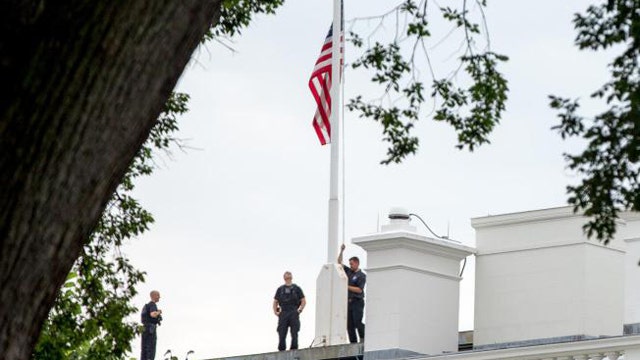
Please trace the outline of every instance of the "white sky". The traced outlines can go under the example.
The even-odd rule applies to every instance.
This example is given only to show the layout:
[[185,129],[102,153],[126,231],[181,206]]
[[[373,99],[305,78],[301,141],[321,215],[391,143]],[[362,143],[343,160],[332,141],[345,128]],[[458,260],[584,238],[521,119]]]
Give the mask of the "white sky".
[[[315,104],[306,84],[331,20],[331,0],[289,0],[276,16],[261,16],[233,42],[236,54],[213,42],[198,50],[177,88],[191,95],[190,111],[180,121],[180,136],[194,149],[160,161],[157,173],[137,184],[137,195],[157,220],[150,231],[124,248],[136,266],[149,274],[135,302],[142,308],[151,289],[158,289],[163,295],[158,307],[164,310],[164,323],[159,329],[157,359],[169,348],[182,359],[188,350],[195,350],[195,359],[275,351],[277,347],[276,319],[271,310],[272,298],[285,270],[290,270],[309,301],[301,318],[300,347],[309,347],[315,332],[315,277],[326,260],[329,147],[321,147],[311,126]],[[585,98],[608,78],[603,54],[579,53],[573,46],[572,14],[585,8],[590,1],[533,1],[491,0],[487,12],[492,49],[511,58],[502,69],[509,81],[509,102],[501,124],[490,137],[492,142],[473,153],[455,150],[456,138],[451,127],[427,119],[425,114],[414,130],[421,142],[419,153],[399,165],[380,166],[386,151],[379,125],[345,112],[346,167],[346,256],[359,255],[366,270],[366,253],[349,242],[352,237],[375,232],[390,207],[401,206],[422,216],[435,231],[444,234],[449,226],[450,237],[472,247],[475,243],[470,217],[566,205],[565,186],[576,179],[565,169],[561,153],[573,149],[549,129],[559,121],[548,107],[547,95],[554,94]],[[469,262],[461,286],[460,330],[473,329],[473,258]],[[345,3],[346,18],[376,15],[391,7],[396,1],[350,0]],[[434,50],[434,69],[446,75],[461,37],[458,33]],[[359,93],[376,94],[364,76],[347,68],[345,90],[347,99]],[[435,18],[434,44],[448,32]],[[132,356],[139,356],[139,339],[134,340]],[[347,48],[347,63],[356,56]],[[414,221],[420,232],[428,235],[422,226]]]

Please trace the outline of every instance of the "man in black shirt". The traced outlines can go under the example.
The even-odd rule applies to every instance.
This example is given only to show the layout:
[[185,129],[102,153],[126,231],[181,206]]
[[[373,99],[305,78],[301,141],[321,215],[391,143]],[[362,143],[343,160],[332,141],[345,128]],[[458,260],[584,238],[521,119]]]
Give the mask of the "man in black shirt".
[[299,316],[306,304],[306,300],[301,288],[292,283],[292,276],[291,272],[287,271],[283,275],[285,284],[279,287],[274,295],[273,308],[274,313],[278,318],[278,322],[277,331],[279,335],[279,339],[278,350],[283,352],[286,348],[286,335],[289,328],[291,335],[291,345],[290,349],[298,349],[298,332],[300,328],[300,323]]
[[144,326],[144,330],[142,334],[141,355],[141,360],[154,360],[155,358],[156,344],[157,340],[156,327],[162,322],[162,310],[158,309],[156,304],[160,299],[160,293],[155,290],[150,293],[151,301],[143,306],[141,317],[141,321]]
[[[347,325],[347,329],[350,343],[355,343],[359,341],[356,335],[356,330],[361,342],[364,341],[365,332],[364,330],[365,326],[362,322],[364,311],[364,288],[366,281],[366,274],[359,269],[359,258],[354,256],[349,259],[349,266],[343,265],[343,268],[348,279],[348,302]],[[346,246],[342,243],[337,262],[342,264],[343,252]]]

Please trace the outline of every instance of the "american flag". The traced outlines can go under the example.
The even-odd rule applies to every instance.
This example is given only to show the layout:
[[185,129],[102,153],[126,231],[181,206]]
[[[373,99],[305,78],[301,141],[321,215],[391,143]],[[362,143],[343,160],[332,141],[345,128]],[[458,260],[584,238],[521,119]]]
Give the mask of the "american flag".
[[[331,97],[330,93],[332,78],[332,30],[333,26],[331,26],[323,44],[320,55],[317,60],[309,81],[309,87],[313,95],[317,105],[316,112],[313,119],[313,126],[322,145],[324,145],[330,142],[331,128],[330,120],[331,110]],[[341,45],[340,52],[343,53],[343,34],[340,34]],[[342,56],[340,59],[340,66],[342,70]]]

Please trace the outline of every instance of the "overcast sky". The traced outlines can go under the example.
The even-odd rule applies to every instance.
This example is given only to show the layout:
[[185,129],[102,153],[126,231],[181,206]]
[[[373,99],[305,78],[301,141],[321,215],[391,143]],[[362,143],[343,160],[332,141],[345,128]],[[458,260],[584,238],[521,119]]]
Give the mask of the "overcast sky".
[[[331,20],[331,0],[290,0],[273,16],[261,16],[232,43],[235,53],[214,42],[200,48],[179,82],[178,91],[191,94],[190,110],[180,121],[180,137],[193,149],[160,158],[155,174],[137,184],[137,195],[156,220],[150,231],[123,248],[137,267],[148,272],[136,301],[140,308],[147,302],[150,289],[160,290],[164,321],[158,332],[157,359],[169,348],[182,359],[188,350],[195,350],[196,359],[275,351],[277,347],[276,319],[270,305],[285,270],[290,270],[309,301],[301,317],[300,347],[309,347],[315,332],[315,279],[327,256],[327,205],[329,185],[329,147],[321,147],[311,126],[315,104],[306,84]],[[577,179],[566,169],[561,153],[578,149],[579,144],[567,144],[549,129],[559,121],[548,107],[548,94],[585,98],[607,79],[605,55],[579,52],[573,46],[572,14],[587,7],[588,1],[533,1],[493,0],[486,11],[492,49],[511,58],[502,68],[510,84],[509,100],[502,121],[491,136],[491,143],[472,153],[455,149],[455,132],[446,125],[428,120],[429,104],[415,131],[421,142],[419,153],[398,165],[380,166],[386,150],[379,125],[345,112],[345,156],[346,160],[345,217],[346,256],[359,255],[366,270],[366,253],[349,242],[352,237],[376,232],[391,206],[401,206],[422,216],[436,232],[444,233],[470,247],[475,245],[472,217],[566,205],[565,185]],[[460,330],[473,329],[473,258],[469,262],[461,286]],[[453,34],[432,50],[434,69],[445,75],[456,57],[462,34]],[[393,5],[395,1],[349,0],[345,5],[346,19],[380,14]],[[345,97],[377,93],[365,76],[347,68],[345,76]],[[451,27],[434,20],[432,47],[446,36]],[[139,356],[139,339],[135,340],[132,356]],[[346,62],[353,61],[355,54],[347,48]],[[428,235],[422,225],[415,223],[420,233]]]

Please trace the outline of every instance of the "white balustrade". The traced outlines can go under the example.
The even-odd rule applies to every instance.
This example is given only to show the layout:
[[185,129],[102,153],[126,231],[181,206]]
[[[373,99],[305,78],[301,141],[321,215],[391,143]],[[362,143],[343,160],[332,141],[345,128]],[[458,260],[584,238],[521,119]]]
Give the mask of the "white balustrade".
[[608,360],[618,360],[619,355],[620,357],[620,352],[615,351],[611,351],[606,353]]
[[440,355],[411,358],[415,360],[640,360],[640,335],[632,335],[589,340],[530,346],[491,350],[474,350]]

